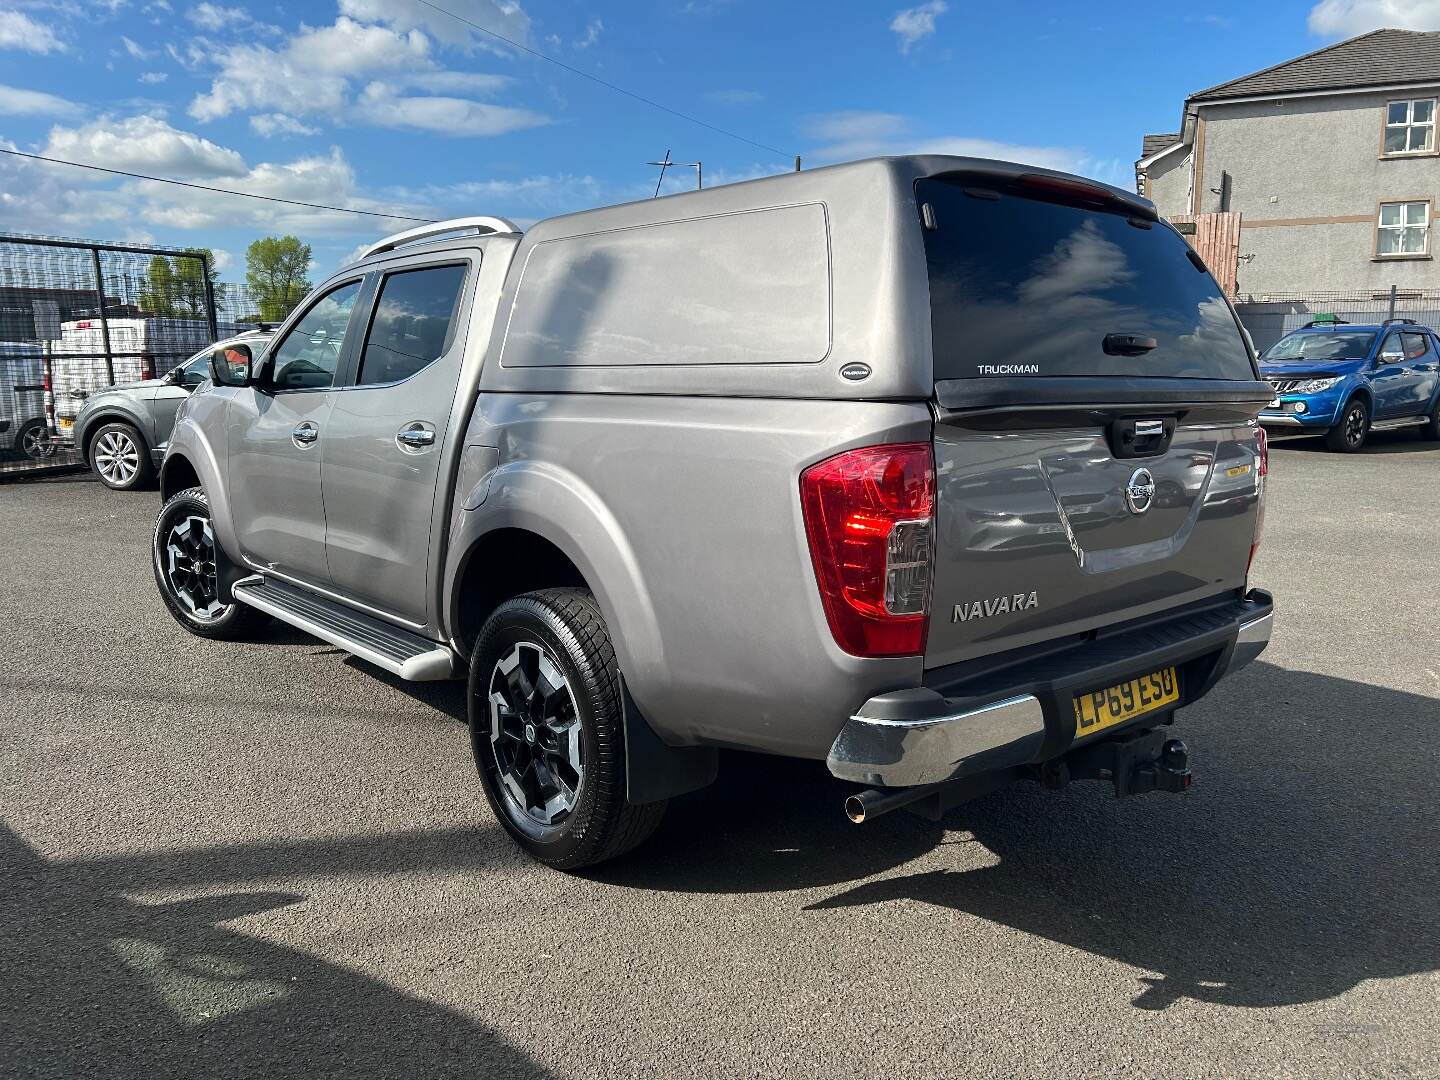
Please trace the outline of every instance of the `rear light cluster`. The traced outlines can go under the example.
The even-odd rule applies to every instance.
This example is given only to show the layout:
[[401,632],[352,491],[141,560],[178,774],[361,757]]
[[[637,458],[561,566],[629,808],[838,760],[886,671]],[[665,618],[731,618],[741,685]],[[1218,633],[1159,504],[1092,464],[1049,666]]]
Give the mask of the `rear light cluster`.
[[1257,508],[1254,532],[1247,573],[1252,565],[1262,540],[1265,514],[1265,485],[1268,474],[1269,455],[1268,450],[1268,435],[1264,428],[1257,425],[1256,429],[1257,451],[1257,477],[1256,481],[1257,499]]
[[928,624],[934,526],[935,476],[931,446],[927,442],[867,447],[847,452],[813,465],[801,474],[801,498],[807,536],[827,620],[837,644],[847,652],[864,658],[923,654]]

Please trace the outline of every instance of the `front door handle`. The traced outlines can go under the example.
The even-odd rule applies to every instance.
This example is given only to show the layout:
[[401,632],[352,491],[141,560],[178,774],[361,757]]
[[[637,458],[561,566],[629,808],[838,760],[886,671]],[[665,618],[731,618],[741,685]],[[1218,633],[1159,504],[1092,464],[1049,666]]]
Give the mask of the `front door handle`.
[[310,445],[318,440],[319,432],[318,426],[312,422],[306,421],[295,428],[292,432],[292,438],[295,443],[304,446]]
[[420,449],[433,445],[436,438],[435,431],[416,423],[407,426],[397,433],[396,440],[402,449]]

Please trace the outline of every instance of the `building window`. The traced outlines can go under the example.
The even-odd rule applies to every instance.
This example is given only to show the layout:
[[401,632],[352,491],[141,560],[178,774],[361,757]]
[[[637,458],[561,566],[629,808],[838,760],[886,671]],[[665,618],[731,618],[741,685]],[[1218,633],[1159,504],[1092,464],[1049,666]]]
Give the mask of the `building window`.
[[1387,106],[1384,136],[1384,155],[1393,155],[1434,152],[1435,148],[1435,120],[1436,98],[1390,102]]
[[1377,256],[1420,255],[1428,254],[1428,233],[1430,206],[1428,201],[1382,203],[1380,207],[1377,234]]

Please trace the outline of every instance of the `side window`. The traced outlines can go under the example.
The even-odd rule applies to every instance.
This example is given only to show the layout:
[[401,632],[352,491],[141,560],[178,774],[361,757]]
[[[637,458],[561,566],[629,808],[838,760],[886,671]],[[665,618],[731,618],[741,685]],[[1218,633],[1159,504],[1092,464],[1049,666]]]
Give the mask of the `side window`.
[[362,282],[357,280],[334,289],[322,296],[306,313],[274,352],[271,385],[278,390],[330,387],[333,383],[350,316]]
[[376,385],[398,382],[415,374],[442,356],[450,342],[453,324],[467,270],[465,264],[392,272],[383,279],[361,361],[356,385]]
[[207,351],[194,359],[187,364],[179,384],[188,389],[193,389],[209,378],[209,366],[210,350]]
[[1404,333],[1402,337],[1405,355],[1408,360],[1418,359],[1426,354],[1428,347],[1428,341],[1426,335],[1419,333]]

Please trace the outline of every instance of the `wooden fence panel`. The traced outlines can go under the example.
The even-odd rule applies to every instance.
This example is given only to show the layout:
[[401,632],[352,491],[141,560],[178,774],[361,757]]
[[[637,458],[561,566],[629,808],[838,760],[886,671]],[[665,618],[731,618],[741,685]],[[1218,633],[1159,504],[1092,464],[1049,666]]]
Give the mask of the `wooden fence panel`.
[[1168,219],[1177,226],[1192,225],[1193,233],[1183,229],[1187,239],[1209,268],[1228,297],[1235,298],[1237,289],[1241,222],[1242,214],[1238,212],[1210,213],[1173,215]]

